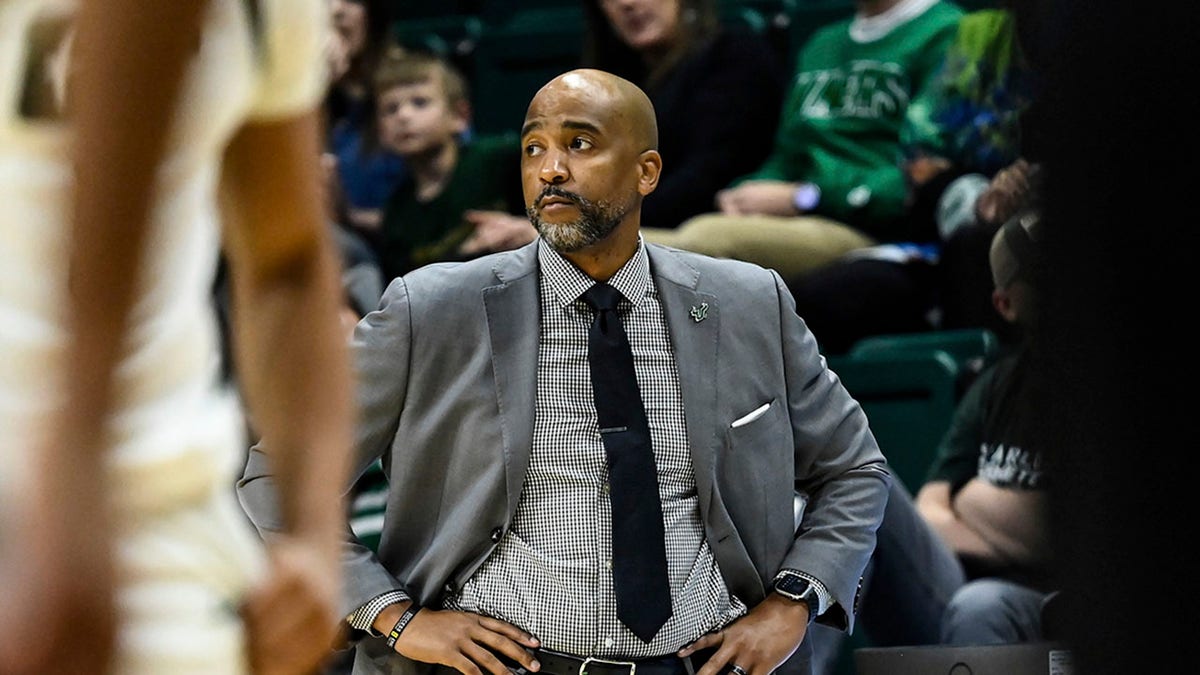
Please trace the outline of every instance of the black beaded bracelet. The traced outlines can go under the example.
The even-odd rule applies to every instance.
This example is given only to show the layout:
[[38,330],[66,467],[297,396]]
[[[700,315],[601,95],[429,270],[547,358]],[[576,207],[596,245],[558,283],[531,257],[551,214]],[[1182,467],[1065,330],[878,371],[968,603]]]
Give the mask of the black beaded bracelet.
[[387,646],[392,649],[403,631],[414,617],[422,608],[414,600],[410,605],[401,615],[387,637]]

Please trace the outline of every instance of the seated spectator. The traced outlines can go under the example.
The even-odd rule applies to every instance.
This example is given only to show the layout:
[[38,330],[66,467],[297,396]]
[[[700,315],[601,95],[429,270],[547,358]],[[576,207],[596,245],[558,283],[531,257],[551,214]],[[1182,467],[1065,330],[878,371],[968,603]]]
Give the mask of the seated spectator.
[[378,94],[380,144],[404,158],[409,173],[393,190],[384,208],[381,229],[380,263],[388,280],[428,263],[468,259],[485,253],[515,248],[534,240],[536,232],[526,216],[519,177],[520,143],[515,132],[462,141],[470,119],[467,85],[459,71],[439,56],[412,52],[384,58],[373,83]]
[[[860,622],[875,646],[1001,644],[1040,640],[1043,606],[1056,588],[1048,538],[1048,480],[1042,446],[1027,407],[1034,348],[1027,341],[983,372],[964,395],[925,483],[921,487],[914,502],[904,484],[894,481],[864,590]],[[1038,209],[1029,209],[1009,220],[995,235],[989,252],[995,310],[1006,320],[1019,326],[1028,338],[1036,319],[1038,287],[1041,282],[1038,241],[1042,235]],[[841,636],[817,627],[813,642],[823,662],[836,652]]]
[[[949,184],[967,174],[980,174],[985,180],[1023,156],[1029,157],[1039,142],[1035,137],[1037,116],[1039,53],[1037,34],[1040,28],[1039,0],[1002,0],[1000,8],[975,11],[962,17],[955,39],[949,46],[934,84],[910,104],[901,137],[905,173],[918,193],[917,200],[926,204],[920,216],[937,219],[937,203]],[[955,225],[953,210],[943,216],[942,228],[949,231]]]
[[[987,328],[1006,346],[1019,339],[1019,332],[992,309],[990,297],[993,282],[984,261],[997,228],[1021,209],[1033,207],[1040,182],[1040,166],[1020,159],[998,172],[978,195],[971,193],[971,222],[957,227],[945,243],[880,245],[851,252],[826,267],[798,278],[786,279],[801,316],[820,339],[822,351],[828,355],[844,354],[863,337],[888,333],[906,333],[940,329]],[[981,298],[988,298],[987,314],[979,306]]]
[[674,228],[688,218],[711,210],[718,190],[760,166],[770,152],[783,101],[786,75],[777,53],[764,36],[720,24],[714,0],[584,0],[587,29],[584,65],[612,72],[638,84],[651,97],[659,122],[659,150],[668,168],[656,191],[644,200],[642,223],[657,228]]
[[914,332],[939,328],[984,327],[1004,337],[1008,327],[991,309],[991,283],[987,273],[987,250],[994,232],[1012,212],[971,233],[975,219],[975,201],[1001,169],[1016,163],[1022,152],[1036,155],[1036,72],[1031,54],[1038,54],[1032,35],[1039,24],[1036,0],[1005,0],[1005,8],[976,11],[964,16],[934,80],[909,106],[900,136],[904,158],[901,165],[911,190],[909,216],[913,231],[925,231],[931,239],[906,245],[884,244],[855,251],[822,270],[785,279],[796,297],[798,309],[830,353],[841,353],[862,337],[884,333]]
[[848,251],[880,243],[932,239],[929,232],[911,232],[906,219],[908,188],[899,164],[900,134],[908,103],[930,83],[963,12],[955,5],[939,0],[856,0],[856,16],[819,29],[801,50],[772,155],[760,168],[717,195],[718,214],[696,216],[676,230],[642,229],[646,240],[712,255],[753,261],[793,278],[829,264]]
[[327,161],[336,176],[334,192],[338,197],[334,219],[370,238],[377,235],[384,203],[392,188],[405,174],[404,162],[398,155],[379,145],[375,128],[374,95],[371,79],[381,57],[387,50],[399,48],[387,45],[386,32],[388,19],[379,0],[331,0],[333,30],[329,47],[330,83],[324,106],[327,130]]
[[970,221],[956,228],[943,244],[938,273],[938,297],[942,308],[941,327],[948,329],[971,327],[983,327],[993,331],[1005,344],[1020,339],[1011,324],[1002,320],[987,306],[992,282],[982,261],[987,259],[990,243],[999,227],[1018,212],[1034,203],[1040,190],[1041,164],[1019,158],[995,174],[972,203]]
[[[973,12],[963,18],[955,43],[950,47],[939,83],[927,96],[912,104],[905,136],[906,172],[914,188],[915,214],[937,222],[942,241],[938,292],[942,328],[987,327],[1003,337],[1008,328],[991,309],[991,284],[986,274],[988,250],[993,235],[1023,201],[1021,184],[1030,181],[1043,152],[1041,81],[1046,69],[1044,28],[1047,3],[1037,0],[1003,0],[999,8]],[[1004,193],[1017,200],[1005,211],[995,212],[995,206],[987,203]]]

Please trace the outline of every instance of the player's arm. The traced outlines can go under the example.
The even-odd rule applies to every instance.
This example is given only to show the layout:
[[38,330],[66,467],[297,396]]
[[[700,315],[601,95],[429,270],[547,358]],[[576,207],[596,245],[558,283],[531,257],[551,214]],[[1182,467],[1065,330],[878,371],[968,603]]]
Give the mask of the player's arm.
[[318,117],[313,113],[248,125],[239,131],[226,151],[221,187],[226,249],[232,282],[235,359],[251,422],[269,450],[284,530],[271,538],[272,576],[248,598],[244,612],[251,632],[252,658],[260,672],[306,672],[326,653],[339,623],[336,608],[340,590],[339,553],[346,519],[342,498],[351,444],[351,391],[347,347],[339,321],[340,298],[339,265],[322,206]]
[[0,615],[0,671],[7,673],[68,673],[97,671],[111,656],[114,636],[112,534],[104,467],[104,428],[114,396],[113,372],[122,352],[147,233],[155,174],[165,147],[181,74],[199,35],[202,12],[208,0],[139,1],[135,0],[91,0],[80,3],[66,116],[74,126],[72,220],[70,224],[70,292],[63,309],[71,339],[66,343],[63,402],[44,445],[30,449],[35,460],[29,493],[32,498],[12,578],[5,579],[5,597]]

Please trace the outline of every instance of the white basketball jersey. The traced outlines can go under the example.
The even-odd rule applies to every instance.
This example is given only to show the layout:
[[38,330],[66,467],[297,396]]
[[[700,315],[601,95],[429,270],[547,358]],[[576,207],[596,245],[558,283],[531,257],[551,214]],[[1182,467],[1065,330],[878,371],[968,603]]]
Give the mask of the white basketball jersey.
[[[139,297],[131,316],[131,339],[117,373],[119,383],[111,455],[113,474],[133,508],[157,509],[210,492],[217,483],[228,485],[245,448],[242,418],[236,397],[220,387],[219,336],[212,308],[211,290],[219,248],[220,227],[216,207],[216,189],[224,146],[242,124],[301,114],[317,105],[326,85],[323,52],[329,21],[326,0],[258,0],[259,24],[253,23],[244,0],[212,0],[201,43],[187,73],[156,201],[142,269],[128,269],[139,278]],[[44,425],[61,399],[62,363],[68,271],[67,246],[70,129],[58,120],[29,112],[29,92],[65,73],[40,45],[52,26],[70,18],[73,5],[65,0],[0,0],[0,486],[20,476],[22,456],[34,450],[45,433]]]

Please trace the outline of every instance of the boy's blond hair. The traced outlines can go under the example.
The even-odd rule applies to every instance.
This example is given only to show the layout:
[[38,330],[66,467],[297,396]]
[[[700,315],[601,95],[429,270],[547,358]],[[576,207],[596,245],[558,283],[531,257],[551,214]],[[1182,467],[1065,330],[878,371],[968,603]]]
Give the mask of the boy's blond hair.
[[379,94],[397,86],[416,84],[430,82],[439,82],[449,108],[455,110],[468,101],[468,91],[465,79],[453,65],[437,55],[394,47],[382,57],[374,73],[373,83],[375,92]]

